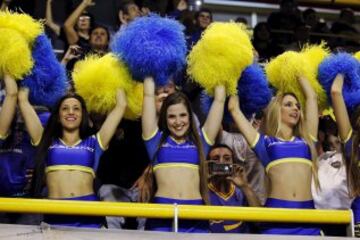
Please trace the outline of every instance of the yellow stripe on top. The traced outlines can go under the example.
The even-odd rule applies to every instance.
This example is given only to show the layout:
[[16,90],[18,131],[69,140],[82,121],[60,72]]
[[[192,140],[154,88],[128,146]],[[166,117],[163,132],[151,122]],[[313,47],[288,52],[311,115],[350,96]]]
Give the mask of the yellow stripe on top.
[[1,140],[5,140],[9,135],[8,131],[5,135],[1,135],[0,133],[0,138]]
[[148,136],[146,136],[142,135],[143,140],[146,141],[150,140],[151,139],[156,135],[159,130],[160,129],[156,128],[153,133]]
[[206,132],[203,127],[201,130],[204,138],[207,144],[211,146],[214,145],[214,142],[210,141],[209,137],[208,137]]
[[284,158],[276,160],[275,160],[269,163],[266,167],[267,174],[270,169],[271,168],[277,165],[284,163],[301,163],[306,164],[312,167],[312,162],[310,160],[303,158]]
[[235,191],[235,186],[232,184],[230,185],[230,189],[228,193],[223,193],[218,191],[212,183],[209,183],[208,185],[209,189],[213,191],[213,192],[224,200],[228,200],[232,195],[233,197],[233,195]]
[[50,166],[46,167],[45,172],[46,173],[53,171],[64,170],[77,170],[83,172],[89,173],[94,177],[95,177],[95,173],[93,169],[92,168],[78,165],[57,165],[53,166]]
[[158,164],[154,166],[153,165],[153,169],[154,171],[161,168],[178,167],[182,167],[195,169],[198,170],[199,168],[199,166],[194,164],[184,163],[160,163],[162,164]]
[[352,136],[353,132],[353,131],[351,128],[350,130],[346,138],[347,139],[342,140],[344,139],[341,139],[342,143],[345,143],[349,141]]
[[96,135],[96,137],[98,141],[100,148],[104,151],[106,151],[108,147],[109,146],[106,147],[104,146],[100,137],[99,131]]
[[242,225],[243,222],[238,222],[238,223],[230,225],[224,225],[224,229],[225,231],[229,231],[233,230],[237,228],[241,225]]
[[256,136],[254,140],[251,144],[250,147],[253,148],[255,147],[258,142],[260,138],[260,134],[258,133],[256,133]]

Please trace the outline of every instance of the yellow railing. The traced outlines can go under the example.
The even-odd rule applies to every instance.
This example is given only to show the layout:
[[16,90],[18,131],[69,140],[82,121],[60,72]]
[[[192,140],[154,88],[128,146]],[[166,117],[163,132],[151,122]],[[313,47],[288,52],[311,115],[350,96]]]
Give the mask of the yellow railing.
[[264,222],[286,222],[309,223],[351,224],[352,220],[352,215],[350,210],[318,210],[296,209],[263,208],[241,207],[198,206],[190,205],[145,204],[140,203],[100,202],[56,200],[0,198],[0,212],[38,213],[49,214],[81,215],[104,216],[124,216],[135,217],[168,218],[193,219],[233,220]]

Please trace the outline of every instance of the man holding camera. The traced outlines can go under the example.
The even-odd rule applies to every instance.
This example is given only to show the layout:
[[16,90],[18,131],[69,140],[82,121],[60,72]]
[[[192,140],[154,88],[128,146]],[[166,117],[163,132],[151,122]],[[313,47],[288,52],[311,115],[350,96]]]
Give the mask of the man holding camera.
[[[208,184],[210,201],[212,205],[223,206],[243,206],[260,207],[262,204],[247,181],[245,172],[243,166],[234,163],[234,154],[231,148],[223,144],[215,144],[210,150],[208,156],[209,182]],[[230,221],[226,220],[216,221],[214,220],[210,222],[210,231],[216,233],[246,233],[250,231],[247,225],[240,221]]]

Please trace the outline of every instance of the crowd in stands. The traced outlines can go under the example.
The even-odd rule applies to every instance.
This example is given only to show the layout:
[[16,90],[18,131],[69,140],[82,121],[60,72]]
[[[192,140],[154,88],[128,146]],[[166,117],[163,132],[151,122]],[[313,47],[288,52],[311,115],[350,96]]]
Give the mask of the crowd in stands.
[[[330,117],[318,117],[314,95],[305,79],[298,80],[307,98],[304,114],[296,97],[290,93],[276,97],[267,113],[259,112],[248,121],[241,112],[237,97],[232,97],[227,102],[224,87],[220,86],[215,89],[214,101],[209,114],[204,114],[200,108],[201,87],[189,80],[181,87],[172,82],[163,87],[155,87],[154,80],[150,77],[144,80],[144,95],[142,121],[122,120],[126,105],[125,92],[118,90],[117,95],[117,104],[107,116],[87,113],[83,99],[74,93],[74,85],[51,112],[39,106],[32,106],[28,100],[29,92],[19,88],[11,76],[5,75],[2,80],[0,123],[0,197],[48,197],[54,199],[95,200],[118,202],[137,202],[172,203],[172,199],[179,199],[180,203],[200,205],[204,204],[225,206],[278,207],[288,204],[290,208],[310,208],[312,198],[317,209],[350,209],[352,202],[347,177],[348,169],[343,156],[347,154],[348,135],[351,130],[349,117],[339,120],[340,116],[349,116],[342,107],[341,88],[342,77],[338,76],[332,89],[333,99],[341,103],[334,107],[337,123]],[[342,9],[338,19],[331,24],[320,18],[314,8],[300,11],[295,0],[281,0],[279,11],[271,13],[266,22],[260,22],[253,28],[252,41],[257,62],[263,63],[288,50],[300,51],[308,43],[318,43],[325,40],[333,52],[343,50],[354,52],[360,49],[359,29],[355,21],[354,10]],[[96,17],[86,11],[97,4],[95,0],[82,0],[62,25],[53,20],[53,0],[46,0],[46,27],[64,43],[64,53],[60,60],[70,74],[76,62],[90,54],[105,55],[109,50],[113,30],[97,23]],[[206,29],[213,21],[213,14],[208,8],[190,12],[187,0],[171,1],[141,1],[123,0],[117,11],[120,32],[135,19],[156,12],[179,21],[184,25],[188,51],[197,43]],[[109,228],[172,231],[172,222],[163,220],[119,217],[93,218],[76,216],[66,217],[0,213],[0,223],[38,224],[42,221],[56,225],[98,227],[105,226]],[[231,221],[190,221],[180,221],[179,229],[185,231],[225,233],[257,233],[282,234],[281,228],[292,229],[298,227],[290,225],[253,224]],[[303,159],[301,163],[297,162],[296,175],[285,174],[294,166],[273,166],[274,157],[269,152],[271,147],[280,142],[287,143],[290,149],[294,143]],[[305,226],[300,234],[320,234],[321,227],[327,235],[346,236],[346,226]],[[270,126],[282,132],[281,138],[275,133],[268,138],[262,134],[266,127],[266,115],[279,125]],[[61,156],[81,158],[76,166],[57,168],[68,164]],[[222,124],[223,111],[227,108],[234,120],[233,124]],[[321,186],[320,191],[318,182],[312,180],[311,169],[315,169]],[[282,126],[277,111],[281,108],[286,116]],[[78,150],[91,149],[92,162],[84,152],[76,152],[74,148]],[[3,0],[0,10],[5,11],[12,0]],[[170,158],[181,167],[166,167]],[[311,168],[314,157],[319,159],[317,168]],[[312,182],[312,189],[298,186]],[[306,127],[300,131],[297,127],[300,121]],[[246,19],[238,18],[236,22],[246,23]],[[306,205],[290,205],[297,201]],[[33,175],[34,169],[42,174]],[[297,150],[287,150],[287,155]],[[50,141],[55,136],[57,141]]]

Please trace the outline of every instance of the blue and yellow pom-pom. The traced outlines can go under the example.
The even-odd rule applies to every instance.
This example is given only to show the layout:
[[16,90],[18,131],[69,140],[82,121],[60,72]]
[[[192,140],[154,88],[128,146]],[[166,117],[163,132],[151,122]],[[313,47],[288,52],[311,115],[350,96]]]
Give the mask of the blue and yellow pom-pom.
[[26,41],[31,47],[37,37],[44,31],[43,26],[40,22],[34,19],[29,15],[22,13],[18,13],[6,11],[0,11],[0,28],[3,29],[11,29],[17,31]]
[[124,63],[120,61],[112,54],[108,54],[102,57],[94,55],[90,56],[76,64],[72,75],[74,82],[76,92],[83,97],[87,105],[88,110],[91,112],[105,114],[114,108],[116,104],[116,92],[118,88],[122,88],[126,93],[132,88],[131,81],[132,80],[128,70]]
[[67,85],[67,78],[65,68],[60,64],[55,55],[50,41],[45,34],[41,34],[43,35],[38,36],[34,44],[32,52],[32,57],[34,62],[34,66],[30,74],[25,77],[21,83],[21,85],[28,87],[30,90],[30,94],[29,98],[31,102],[36,105],[51,106],[55,105],[60,98],[66,93]]
[[315,48],[310,47],[302,51],[301,53],[292,51],[288,51],[280,55],[268,63],[265,68],[268,79],[271,85],[279,91],[284,93],[289,92],[295,94],[299,100],[300,103],[303,107],[305,104],[305,97],[297,78],[301,76],[306,78],[318,96],[318,104],[320,109],[325,109],[327,106],[327,95],[317,79],[317,68],[321,61],[327,54],[325,50],[315,46]]
[[198,42],[192,49],[188,57],[188,67],[187,72],[193,80],[200,84],[210,96],[213,96],[214,88],[218,85],[224,85],[228,95],[232,95],[236,94],[237,82],[243,70],[253,62],[253,48],[248,34],[244,25],[236,23],[213,23],[207,28]]
[[180,23],[174,20],[160,17],[156,15],[138,18],[132,22],[124,29],[118,32],[113,39],[111,46],[111,50],[121,59],[126,63],[129,68],[134,79],[141,82],[146,76],[153,76],[156,86],[163,86],[177,74],[183,70],[186,62],[186,46],[185,37],[183,32],[184,28]]
[[18,32],[12,29],[0,28],[0,76],[5,73],[7,73],[14,77],[14,79],[20,80],[27,74],[29,74],[34,64],[32,59],[31,52],[28,44],[23,36]]

